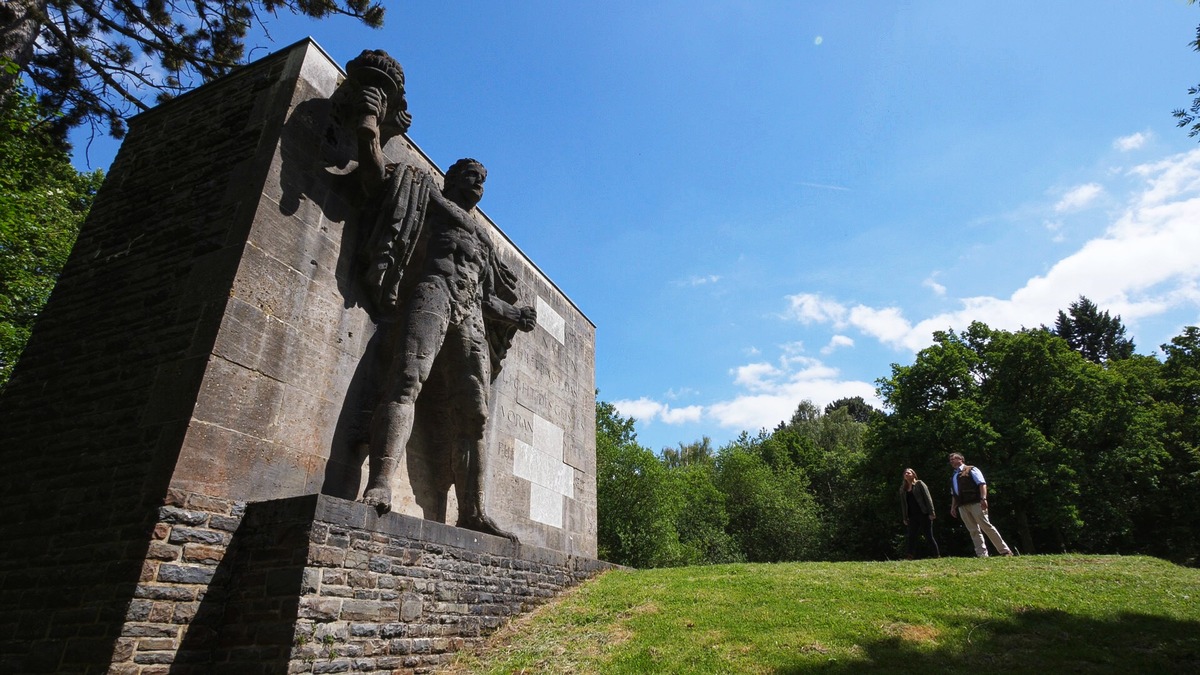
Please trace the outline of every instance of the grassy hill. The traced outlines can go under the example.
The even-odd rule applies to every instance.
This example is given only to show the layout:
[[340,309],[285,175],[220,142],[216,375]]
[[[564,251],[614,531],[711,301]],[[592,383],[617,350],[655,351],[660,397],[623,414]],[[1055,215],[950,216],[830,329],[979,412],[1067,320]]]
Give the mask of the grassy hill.
[[459,657],[456,672],[505,673],[908,673],[1200,673],[1200,571],[1148,557],[1062,555],[980,559],[956,558],[906,562],[753,564],[610,572],[516,622],[494,636],[484,653]]

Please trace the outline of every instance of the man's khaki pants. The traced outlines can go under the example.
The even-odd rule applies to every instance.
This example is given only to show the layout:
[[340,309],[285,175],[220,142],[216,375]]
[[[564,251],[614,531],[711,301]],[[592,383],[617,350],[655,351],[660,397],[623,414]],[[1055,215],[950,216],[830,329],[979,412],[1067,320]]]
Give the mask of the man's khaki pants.
[[982,510],[980,502],[959,506],[959,515],[972,539],[977,557],[989,557],[984,536],[985,532],[999,554],[1012,555],[1011,551],[994,525],[991,524],[986,512]]

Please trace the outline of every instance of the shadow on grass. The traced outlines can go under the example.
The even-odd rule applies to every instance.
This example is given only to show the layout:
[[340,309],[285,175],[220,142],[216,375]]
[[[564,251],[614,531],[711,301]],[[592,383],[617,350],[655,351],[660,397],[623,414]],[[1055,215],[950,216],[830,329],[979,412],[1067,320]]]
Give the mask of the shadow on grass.
[[821,662],[818,654],[807,654],[794,664],[775,670],[781,675],[800,673],[941,673],[1036,672],[1048,675],[1055,673],[1200,673],[1200,623],[1138,614],[1125,614],[1111,620],[1094,620],[1054,610],[1030,610],[1013,615],[1009,620],[962,625],[968,643],[964,648],[956,638],[952,646],[939,646],[936,637],[898,627],[895,634],[876,641],[859,642],[860,656]]

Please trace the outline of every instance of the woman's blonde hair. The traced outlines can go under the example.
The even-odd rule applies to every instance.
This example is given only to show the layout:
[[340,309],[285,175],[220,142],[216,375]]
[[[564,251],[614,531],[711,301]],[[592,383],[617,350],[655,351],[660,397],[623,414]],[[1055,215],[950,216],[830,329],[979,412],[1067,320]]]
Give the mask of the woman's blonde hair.
[[[920,479],[915,469],[910,468],[906,468],[904,472],[912,471],[914,477],[913,482],[914,485]],[[902,478],[900,486],[900,492],[904,492],[907,487],[907,481],[903,477],[902,473]]]

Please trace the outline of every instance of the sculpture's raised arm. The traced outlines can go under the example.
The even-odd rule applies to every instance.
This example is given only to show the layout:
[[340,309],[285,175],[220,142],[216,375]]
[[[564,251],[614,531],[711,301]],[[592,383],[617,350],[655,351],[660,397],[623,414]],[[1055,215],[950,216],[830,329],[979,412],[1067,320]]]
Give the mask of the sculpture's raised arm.
[[347,78],[339,86],[332,96],[335,117],[345,126],[353,130],[357,140],[359,161],[358,172],[366,193],[374,194],[386,178],[387,164],[382,148],[392,136],[407,132],[412,120],[407,108],[404,85],[404,75],[400,64],[382,50],[366,50],[347,64]]

